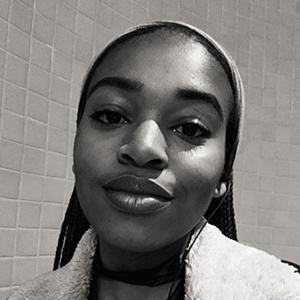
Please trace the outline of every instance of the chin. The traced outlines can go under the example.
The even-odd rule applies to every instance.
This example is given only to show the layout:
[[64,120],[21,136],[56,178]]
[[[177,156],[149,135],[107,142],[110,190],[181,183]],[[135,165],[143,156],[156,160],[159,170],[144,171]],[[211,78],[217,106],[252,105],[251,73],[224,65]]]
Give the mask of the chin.
[[104,224],[99,224],[94,227],[97,233],[100,243],[103,242],[114,247],[124,251],[135,252],[150,252],[158,250],[167,246],[168,245],[173,243],[176,239],[173,240],[169,230],[166,235],[162,234],[162,230],[157,230],[151,226],[147,226],[139,224],[131,224],[133,223],[127,224],[114,222],[113,226],[107,226]]

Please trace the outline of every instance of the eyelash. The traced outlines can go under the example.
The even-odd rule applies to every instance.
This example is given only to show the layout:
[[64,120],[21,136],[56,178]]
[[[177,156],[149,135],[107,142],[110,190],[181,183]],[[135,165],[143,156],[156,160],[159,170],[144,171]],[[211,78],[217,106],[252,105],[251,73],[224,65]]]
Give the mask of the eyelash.
[[[210,136],[210,132],[209,130],[200,120],[196,119],[185,123],[183,123],[177,126],[172,128],[173,132],[188,139],[200,139],[198,138],[204,139],[202,138],[207,138]],[[192,134],[190,135],[186,134],[188,133],[183,133],[183,131],[181,131],[176,130],[181,127],[182,129],[183,127],[184,126],[188,126],[186,129],[192,130]],[[193,130],[199,133],[197,135],[193,134]]]
[[[109,109],[105,109],[103,110],[95,111],[91,116],[92,119],[103,124],[103,125],[110,126],[117,126],[122,124],[126,124],[130,121],[122,115],[122,113]],[[119,117],[125,121],[121,122],[110,122],[107,118],[110,113],[112,118],[112,116],[117,117],[115,116]],[[100,119],[104,116],[106,116],[106,121],[105,121],[102,119]]]
[[[196,140],[208,138],[210,135],[210,131],[199,119],[195,119],[170,128],[175,134],[180,136],[182,139],[190,141],[192,140]],[[127,118],[123,116],[123,114],[117,111],[110,109],[105,109],[99,110],[91,114],[91,117],[94,121],[99,122],[105,126],[110,127],[117,127],[121,126],[130,122]],[[185,134],[182,130],[184,126],[190,126],[185,129],[194,131],[198,132],[197,136],[193,134],[191,135]],[[113,122],[107,118],[109,116],[118,118]],[[177,129],[182,128],[181,131]],[[105,116],[106,120],[103,119]]]

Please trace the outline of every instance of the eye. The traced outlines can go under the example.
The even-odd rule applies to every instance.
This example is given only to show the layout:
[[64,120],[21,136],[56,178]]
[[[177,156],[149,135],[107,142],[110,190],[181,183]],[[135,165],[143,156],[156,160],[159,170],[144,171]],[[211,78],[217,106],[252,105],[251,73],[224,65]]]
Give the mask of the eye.
[[111,110],[109,110],[105,109],[107,110],[102,110],[94,112],[91,116],[92,119],[106,125],[117,125],[124,124],[128,123],[128,119],[126,119],[121,113]]
[[206,138],[209,136],[210,132],[207,127],[198,120],[194,120],[194,121],[184,123],[178,126],[174,127],[173,126],[173,131],[177,134],[186,139],[190,139],[190,140],[202,138]]

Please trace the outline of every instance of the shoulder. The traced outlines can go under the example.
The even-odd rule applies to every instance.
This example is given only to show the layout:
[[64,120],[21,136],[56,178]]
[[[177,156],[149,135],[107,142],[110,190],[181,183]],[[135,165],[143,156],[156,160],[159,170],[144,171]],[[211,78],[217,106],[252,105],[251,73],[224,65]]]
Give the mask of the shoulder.
[[56,294],[60,291],[65,290],[64,279],[64,275],[66,267],[44,274],[32,280],[27,282],[23,285],[17,288],[13,293],[7,300],[31,299],[35,300],[40,299],[50,299],[54,297],[57,299],[62,299]]
[[[290,265],[282,263],[278,258],[252,247],[241,244],[226,237],[214,226],[208,224],[204,229],[195,245],[196,246],[189,256],[187,264],[187,273],[191,281],[195,291],[206,294],[206,298],[201,295],[203,299],[230,299],[239,299],[238,297],[245,299],[300,299],[300,274],[296,273],[296,268]],[[219,288],[212,289],[212,282]]]
[[297,271],[300,275],[300,265],[297,264],[290,261],[285,260],[281,260],[281,262],[292,266],[296,269],[296,273]]
[[90,278],[94,254],[96,247],[96,235],[92,230],[88,230],[81,239],[70,262],[62,268],[47,273],[40,276],[35,279],[24,284],[16,289],[8,299],[9,300],[19,300],[23,299],[38,300],[42,299],[47,300],[53,299],[60,300],[72,299],[76,300],[82,299],[86,299],[89,292]]

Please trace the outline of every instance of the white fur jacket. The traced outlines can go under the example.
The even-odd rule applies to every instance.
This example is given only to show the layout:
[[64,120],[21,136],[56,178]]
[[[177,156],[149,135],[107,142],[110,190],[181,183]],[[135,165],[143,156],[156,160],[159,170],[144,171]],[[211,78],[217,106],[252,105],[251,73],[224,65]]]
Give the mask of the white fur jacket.
[[[185,300],[284,300],[300,300],[300,274],[296,273],[293,267],[283,263],[275,257],[254,248],[243,245],[227,238],[214,226],[207,224],[193,246],[186,262]],[[20,287],[10,296],[9,300],[25,299],[36,300],[85,300],[89,292],[90,274],[97,242],[94,230],[89,230],[84,235],[79,243],[72,259],[66,266],[43,275],[32,281]]]

